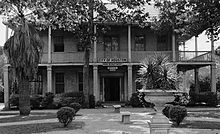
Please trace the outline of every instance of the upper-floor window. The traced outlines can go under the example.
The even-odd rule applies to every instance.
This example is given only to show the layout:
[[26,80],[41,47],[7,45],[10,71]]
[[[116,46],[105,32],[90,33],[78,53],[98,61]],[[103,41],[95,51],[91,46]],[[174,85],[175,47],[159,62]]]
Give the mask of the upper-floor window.
[[64,73],[55,73],[55,90],[56,94],[59,94],[64,92]]
[[54,52],[64,52],[64,40],[63,36],[55,36],[54,39]]
[[104,38],[104,50],[107,51],[119,51],[119,37],[115,36],[107,36],[105,37]]
[[158,35],[157,38],[157,50],[160,51],[166,51],[168,49],[167,42],[167,36],[165,35]]
[[144,35],[137,35],[139,36],[135,36],[135,44],[134,48],[135,46],[134,50],[137,51],[144,51],[145,49],[145,39]]

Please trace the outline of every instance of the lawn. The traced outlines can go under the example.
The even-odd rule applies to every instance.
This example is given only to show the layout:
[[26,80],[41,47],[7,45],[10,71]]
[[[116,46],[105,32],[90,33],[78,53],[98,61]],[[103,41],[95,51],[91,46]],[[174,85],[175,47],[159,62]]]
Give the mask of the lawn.
[[49,123],[35,124],[18,125],[8,126],[4,126],[0,127],[1,134],[23,134],[40,133],[54,131],[63,131],[68,130],[81,129],[85,124],[84,122],[74,121],[66,127],[64,128],[61,123],[57,122],[53,123]]

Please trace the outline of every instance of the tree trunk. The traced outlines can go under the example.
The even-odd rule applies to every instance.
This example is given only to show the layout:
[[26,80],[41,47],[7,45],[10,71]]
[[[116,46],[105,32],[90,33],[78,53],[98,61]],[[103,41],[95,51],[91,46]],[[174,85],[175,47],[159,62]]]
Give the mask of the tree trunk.
[[85,49],[85,56],[84,54],[85,60],[84,58],[85,62],[83,68],[83,90],[85,98],[85,106],[88,107],[89,103],[89,86],[90,88],[89,83],[89,63],[90,51],[87,49]]
[[28,79],[22,78],[24,79],[19,79],[19,84],[18,82],[19,88],[19,107],[20,115],[24,115],[25,116],[29,115],[31,110],[30,103],[30,96],[29,83]]

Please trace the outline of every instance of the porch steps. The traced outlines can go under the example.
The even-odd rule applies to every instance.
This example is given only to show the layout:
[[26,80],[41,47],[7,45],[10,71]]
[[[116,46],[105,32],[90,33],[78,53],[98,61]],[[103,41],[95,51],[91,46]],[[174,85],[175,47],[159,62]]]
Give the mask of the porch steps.
[[104,105],[102,106],[106,108],[113,107],[113,105],[121,105],[121,107],[125,107],[125,104],[127,103],[123,102],[105,102],[101,105]]

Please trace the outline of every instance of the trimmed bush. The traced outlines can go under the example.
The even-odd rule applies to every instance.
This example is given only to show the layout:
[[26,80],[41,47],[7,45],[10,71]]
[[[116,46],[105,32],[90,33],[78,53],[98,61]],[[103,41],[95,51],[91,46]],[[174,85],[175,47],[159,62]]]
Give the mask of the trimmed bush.
[[95,108],[95,96],[93,95],[89,95],[89,108]]
[[[66,104],[65,99],[68,98],[69,99],[68,103],[70,104],[74,102],[76,102],[80,104],[82,107],[84,105],[85,99],[84,94],[80,92],[66,92],[68,93],[63,93],[61,96],[62,102],[63,100]],[[71,98],[73,99],[70,99]]]
[[142,103],[140,101],[139,97],[139,93],[133,93],[130,99],[130,105],[133,107],[143,107]]
[[18,109],[19,103],[19,95],[17,94],[12,94],[9,99],[10,108],[11,107],[17,107]]
[[64,123],[63,124],[65,128],[69,123],[71,123],[75,116],[75,110],[73,108],[69,107],[63,107],[59,109],[57,113],[57,117],[60,123]]
[[42,108],[42,104],[43,98],[41,95],[34,95],[30,97],[30,102],[32,110],[33,109],[38,109]]
[[0,91],[0,103],[4,103],[4,92],[2,91]]
[[53,104],[54,94],[55,93],[47,92],[44,97],[43,100],[42,104],[44,108],[53,109],[54,108]]
[[175,122],[178,127],[179,125],[187,115],[187,109],[184,107],[177,105],[175,106],[171,105],[167,105],[162,111],[163,114],[168,118],[169,118],[170,121]]
[[99,100],[99,101],[96,102],[96,107],[104,107],[103,104],[103,102]]
[[72,103],[68,106],[74,109],[75,110],[75,114],[76,113],[80,110],[81,106],[79,103]]
[[217,95],[216,93],[210,92],[199,93],[191,92],[190,95],[190,102],[191,100],[190,104],[193,105],[193,104],[195,105],[199,103],[199,104],[204,103],[206,103],[206,106],[214,106],[214,107],[218,104]]

